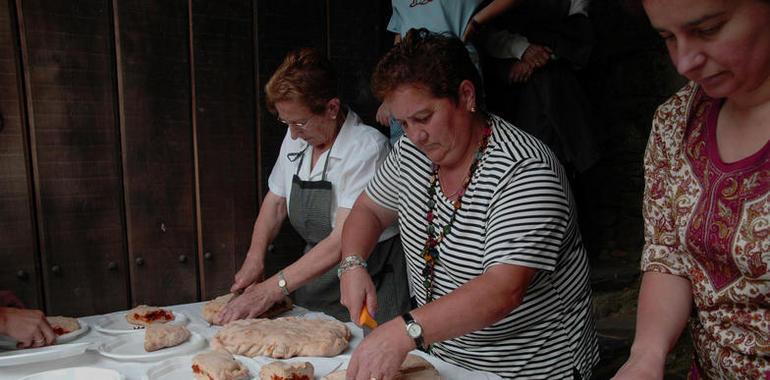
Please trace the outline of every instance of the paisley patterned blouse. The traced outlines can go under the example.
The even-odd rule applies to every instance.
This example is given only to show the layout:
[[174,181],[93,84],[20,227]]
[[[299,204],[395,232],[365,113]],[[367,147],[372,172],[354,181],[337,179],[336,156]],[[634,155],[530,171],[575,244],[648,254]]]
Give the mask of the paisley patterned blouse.
[[683,277],[691,281],[695,312],[689,323],[698,360],[692,376],[719,379],[764,379],[770,375],[770,220],[770,143],[751,156],[733,163],[725,163],[720,159],[715,136],[717,118],[723,101],[709,98],[694,84],[690,83],[660,107],[655,116],[644,162],[646,184],[644,197],[645,241],[641,267],[643,271],[655,271]]

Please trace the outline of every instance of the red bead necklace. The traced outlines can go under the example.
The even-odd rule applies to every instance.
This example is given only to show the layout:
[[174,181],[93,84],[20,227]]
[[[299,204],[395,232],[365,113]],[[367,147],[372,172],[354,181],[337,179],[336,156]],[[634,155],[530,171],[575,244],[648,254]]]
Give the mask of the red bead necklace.
[[435,222],[436,216],[435,209],[438,202],[437,197],[437,188],[439,186],[439,170],[440,166],[434,163],[432,166],[432,172],[431,179],[428,189],[429,200],[428,203],[428,211],[426,216],[427,224],[427,237],[422,252],[422,256],[425,262],[422,272],[423,278],[423,282],[426,292],[426,304],[433,300],[433,296],[435,272],[435,266],[439,259],[439,245],[449,233],[456,218],[458,212],[462,205],[462,199],[467,189],[483,155],[486,150],[492,130],[488,125],[483,128],[482,140],[474,155],[468,174],[464,179],[460,189],[447,198],[457,195],[457,198],[453,202],[453,212],[448,222],[443,228],[439,228]]

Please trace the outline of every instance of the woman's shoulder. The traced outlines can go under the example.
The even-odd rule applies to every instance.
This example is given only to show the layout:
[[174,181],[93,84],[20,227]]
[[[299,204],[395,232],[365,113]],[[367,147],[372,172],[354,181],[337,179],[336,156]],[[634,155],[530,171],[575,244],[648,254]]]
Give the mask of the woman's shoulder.
[[686,117],[689,108],[691,104],[699,94],[699,87],[693,82],[689,82],[663,103],[657,107],[656,113],[656,117],[668,115],[674,115],[684,117]]
[[349,109],[348,115],[339,136],[340,141],[340,145],[344,146],[344,151],[357,152],[371,150],[376,151],[379,149],[388,149],[388,140],[383,133],[374,127],[365,123],[355,112]]
[[553,152],[541,141],[535,137],[517,127],[511,123],[496,115],[490,114],[490,124],[493,129],[493,135],[491,144],[496,152],[500,152],[507,159],[512,161],[512,163],[529,161],[548,162],[558,162]]
[[689,82],[657,108],[652,121],[651,139],[657,137],[668,142],[669,145],[677,145],[683,141],[693,110],[697,109],[700,103],[708,99],[696,83]]

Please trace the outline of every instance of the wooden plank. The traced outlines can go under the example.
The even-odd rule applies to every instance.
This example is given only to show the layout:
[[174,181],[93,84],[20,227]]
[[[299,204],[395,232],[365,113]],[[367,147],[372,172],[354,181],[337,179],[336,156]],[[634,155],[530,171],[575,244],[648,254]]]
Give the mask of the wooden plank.
[[127,277],[123,228],[120,155],[116,127],[111,30],[109,3],[105,0],[86,0],[75,3],[40,0],[22,1],[22,45],[26,65],[29,115],[34,168],[37,178],[38,219],[47,309],[51,314],[85,315],[123,309],[127,306]]
[[0,127],[0,248],[0,289],[12,290],[28,307],[43,308],[43,303],[40,294],[40,278],[36,263],[38,257],[32,207],[31,176],[27,162],[26,132],[23,110],[24,95],[21,91],[22,78],[19,65],[18,33],[16,33],[15,6],[11,0],[0,0],[0,115],[2,119]]
[[204,0],[193,0],[192,5],[193,60],[195,91],[195,121],[197,136],[201,241],[200,258],[202,299],[208,299],[228,292],[235,272],[240,266],[250,243],[252,224],[257,214],[256,127],[254,104],[253,12],[251,0],[231,0],[214,3]]
[[[198,299],[195,228],[191,104],[187,2],[140,0],[113,1],[122,143],[123,147],[124,182],[132,298],[134,304],[142,303],[162,305],[192,302]],[[184,256],[188,259],[180,262],[179,256]]]
[[[276,160],[286,129],[264,106],[263,87],[289,51],[302,47],[312,47],[325,51],[327,47],[326,3],[321,1],[286,0],[282,1],[256,1],[256,9],[258,48],[257,52],[258,62],[258,86],[260,97],[258,104],[258,121],[259,161],[258,165],[261,197],[267,192],[267,180]],[[265,272],[269,275],[276,272],[294,261],[301,255],[304,244],[299,236],[289,224],[288,219],[274,242],[275,249],[273,253],[266,255]]]

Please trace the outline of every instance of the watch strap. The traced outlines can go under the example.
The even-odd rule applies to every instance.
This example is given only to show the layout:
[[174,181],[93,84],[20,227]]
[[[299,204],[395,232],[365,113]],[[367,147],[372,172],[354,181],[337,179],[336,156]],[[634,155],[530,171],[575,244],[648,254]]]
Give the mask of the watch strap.
[[279,281],[278,280],[278,285],[282,292],[285,296],[289,296],[290,293],[287,286],[287,282],[284,275],[282,270],[277,273],[277,274]]
[[413,317],[410,312],[407,312],[402,315],[406,325],[406,331],[407,335],[413,339],[418,349],[422,349],[424,346],[424,342],[422,334],[418,336],[414,337],[409,333],[409,329],[410,325],[415,324],[420,325],[418,326],[423,327],[416,322],[416,321]]

